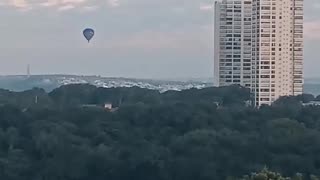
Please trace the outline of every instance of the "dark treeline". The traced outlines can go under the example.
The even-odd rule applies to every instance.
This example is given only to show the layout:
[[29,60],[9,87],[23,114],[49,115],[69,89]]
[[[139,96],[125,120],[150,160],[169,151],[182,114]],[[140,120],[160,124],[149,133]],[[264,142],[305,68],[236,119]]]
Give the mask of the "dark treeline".
[[[266,166],[286,176],[293,177],[298,171],[307,178],[320,174],[320,107],[311,106],[303,107],[301,103],[315,99],[309,95],[281,98],[273,106],[267,106],[257,109],[245,105],[250,98],[249,90],[236,86],[219,88],[193,89],[180,92],[171,91],[162,94],[156,91],[137,88],[115,88],[111,89],[99,88],[88,85],[67,85],[48,93],[41,89],[35,89],[23,92],[0,91],[0,180],[145,180],[233,180],[246,174],[259,171]],[[109,102],[120,108],[114,112],[109,112],[101,108],[83,108],[82,105],[94,104],[101,107],[105,102]],[[262,179],[258,178],[248,176],[244,179]]]

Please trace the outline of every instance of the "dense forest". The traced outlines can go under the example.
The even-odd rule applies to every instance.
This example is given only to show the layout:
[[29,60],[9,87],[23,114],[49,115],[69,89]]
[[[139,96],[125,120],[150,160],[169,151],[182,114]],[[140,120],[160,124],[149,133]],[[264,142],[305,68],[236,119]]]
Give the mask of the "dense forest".
[[[306,102],[320,98],[309,95],[281,98],[272,105],[255,108],[247,105],[251,98],[249,90],[238,86],[185,90],[180,92],[174,91],[163,93],[156,91],[137,88],[118,88],[106,89],[84,84],[63,86],[47,93],[42,89],[35,88],[25,92],[13,92],[0,89],[0,180],[191,180],[273,180],[291,179],[295,180],[308,179],[316,180],[320,172],[320,106],[303,106],[301,102]],[[117,109],[113,111],[103,108],[105,103],[110,103]]]

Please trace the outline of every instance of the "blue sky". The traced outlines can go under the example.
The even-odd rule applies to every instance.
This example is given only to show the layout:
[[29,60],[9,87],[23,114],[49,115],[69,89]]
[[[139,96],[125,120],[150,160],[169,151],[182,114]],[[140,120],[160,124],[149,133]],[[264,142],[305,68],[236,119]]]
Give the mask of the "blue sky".
[[[25,74],[27,65],[31,63],[31,71],[35,74],[59,73],[76,74],[91,74],[107,76],[149,78],[172,78],[209,77],[213,76],[213,19],[212,0],[0,0],[0,25],[2,37],[0,45],[0,74]],[[305,77],[320,77],[318,69],[320,62],[317,52],[320,42],[320,0],[305,0]],[[96,34],[91,43],[87,44],[81,33],[85,27],[91,27],[96,30]]]

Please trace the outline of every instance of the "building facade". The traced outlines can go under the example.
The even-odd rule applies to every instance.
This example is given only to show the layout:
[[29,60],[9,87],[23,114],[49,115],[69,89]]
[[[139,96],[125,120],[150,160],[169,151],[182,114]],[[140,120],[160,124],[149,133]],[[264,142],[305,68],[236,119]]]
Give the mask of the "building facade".
[[[234,52],[225,51],[223,40],[224,35],[219,32],[224,32],[224,21],[229,19],[224,19],[224,11],[230,12],[235,10],[235,6],[228,6],[228,4],[233,4],[241,2],[243,8],[242,15],[242,31],[240,39],[242,43],[241,64],[244,76],[242,76],[239,84],[251,88],[256,107],[265,104],[269,105],[281,96],[297,95],[302,94],[303,90],[303,0],[223,0],[216,3],[215,41],[220,41],[215,43],[215,77],[217,78],[215,83],[219,86],[229,85],[224,83],[224,72],[220,70],[224,68],[225,64],[221,63],[226,55],[228,57],[233,57]],[[247,62],[246,49],[247,46],[251,46],[250,55],[251,63],[250,78],[244,68]],[[250,43],[249,40],[249,31],[245,31],[246,24],[251,26]],[[248,12],[244,10],[251,5],[251,11],[250,18],[246,17]],[[232,36],[227,31],[226,36]],[[242,83],[250,81],[249,85]],[[233,37],[235,33],[230,31]],[[232,81],[232,84],[239,83]],[[234,67],[231,72],[234,73]]]
[[251,54],[252,28],[251,21],[252,11],[251,0],[224,0],[215,2],[215,67],[215,80],[214,84],[217,86],[227,86],[233,84],[238,84],[247,87],[251,87]]

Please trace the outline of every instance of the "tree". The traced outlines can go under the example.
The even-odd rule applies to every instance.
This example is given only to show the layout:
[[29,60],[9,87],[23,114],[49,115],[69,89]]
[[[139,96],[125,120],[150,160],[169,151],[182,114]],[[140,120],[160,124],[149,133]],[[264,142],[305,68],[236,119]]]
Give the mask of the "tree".
[[252,173],[251,175],[247,175],[240,179],[243,180],[291,180],[291,178],[285,177],[284,177],[279,173],[274,172],[270,171],[266,168],[263,169],[263,170],[257,173]]

